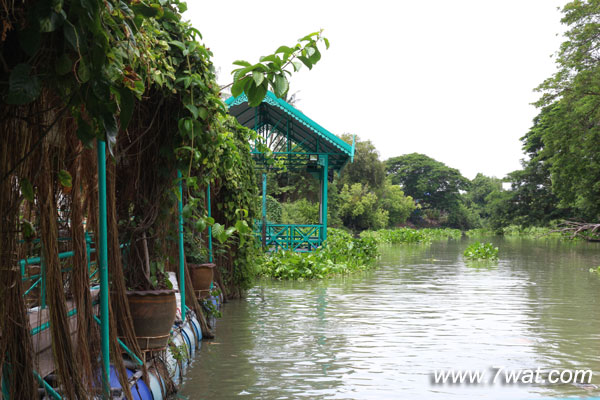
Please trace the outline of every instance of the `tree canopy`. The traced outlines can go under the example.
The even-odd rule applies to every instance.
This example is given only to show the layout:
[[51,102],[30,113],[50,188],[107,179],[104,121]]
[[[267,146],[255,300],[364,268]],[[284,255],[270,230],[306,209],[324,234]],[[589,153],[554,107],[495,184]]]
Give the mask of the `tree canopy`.
[[460,197],[460,190],[467,189],[469,182],[458,170],[450,167],[423,154],[412,153],[396,157],[390,158],[385,163],[387,173],[391,178],[391,183],[401,185],[405,194],[410,196],[424,208],[432,208],[448,212],[458,204]]

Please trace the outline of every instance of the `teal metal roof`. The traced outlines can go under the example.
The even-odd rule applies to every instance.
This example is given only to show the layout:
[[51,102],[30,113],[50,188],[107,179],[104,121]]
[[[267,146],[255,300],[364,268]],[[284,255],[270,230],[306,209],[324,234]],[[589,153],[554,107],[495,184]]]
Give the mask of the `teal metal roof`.
[[350,145],[308,117],[303,113],[282,99],[276,97],[272,92],[268,91],[262,103],[257,107],[249,107],[245,93],[235,97],[231,97],[226,100],[230,114],[236,117],[239,123],[258,132],[265,140],[267,144],[276,155],[284,155],[294,166],[306,166],[308,161],[308,154],[327,154],[329,158],[329,164],[333,170],[340,170],[348,161],[352,162],[354,155],[354,143]]

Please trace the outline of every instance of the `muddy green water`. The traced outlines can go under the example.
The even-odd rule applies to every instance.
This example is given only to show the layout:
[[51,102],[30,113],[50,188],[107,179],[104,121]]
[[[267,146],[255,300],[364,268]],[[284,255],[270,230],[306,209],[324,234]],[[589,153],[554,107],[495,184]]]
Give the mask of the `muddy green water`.
[[[190,399],[478,399],[530,399],[544,397],[600,397],[600,277],[589,272],[590,267],[600,265],[600,245],[542,240],[487,238],[500,248],[500,260],[494,267],[474,266],[465,263],[462,254],[470,239],[434,243],[429,246],[400,246],[383,248],[378,268],[354,276],[315,282],[262,282],[249,292],[247,299],[227,303],[217,326],[217,338],[211,342],[204,342],[179,394]],[[537,369],[545,370],[590,369],[594,372],[591,385],[555,384],[492,384],[493,372],[489,367],[502,367],[508,370]],[[440,369],[484,371],[484,384],[432,384],[432,372]]]

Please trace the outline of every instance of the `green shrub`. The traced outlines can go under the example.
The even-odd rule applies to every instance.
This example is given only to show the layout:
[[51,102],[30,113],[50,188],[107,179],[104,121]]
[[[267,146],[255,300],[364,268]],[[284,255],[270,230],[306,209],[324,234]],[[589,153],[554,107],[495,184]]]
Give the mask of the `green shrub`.
[[283,209],[282,205],[273,197],[267,194],[266,199],[266,204],[267,220],[273,223],[282,223],[282,219]]
[[282,218],[281,222],[285,224],[319,224],[319,203],[309,201],[305,199],[301,199],[294,202],[288,203],[281,203],[282,209]]
[[481,243],[477,241],[467,247],[463,254],[466,259],[473,260],[498,260],[498,248],[494,247],[492,243]]

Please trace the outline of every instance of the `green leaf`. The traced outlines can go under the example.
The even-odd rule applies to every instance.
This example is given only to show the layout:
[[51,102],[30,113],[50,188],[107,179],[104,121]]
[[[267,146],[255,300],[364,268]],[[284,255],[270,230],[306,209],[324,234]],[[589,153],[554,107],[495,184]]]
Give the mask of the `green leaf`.
[[65,75],[71,71],[73,63],[69,56],[67,54],[63,54],[59,57],[58,57],[55,63],[55,70],[58,75]]
[[308,41],[312,40],[314,36],[317,36],[321,33],[319,31],[311,33],[300,39],[298,40],[301,41]]
[[249,67],[252,65],[248,62],[243,60],[237,60],[232,63],[235,65],[236,65],[244,67]]
[[293,53],[294,50],[291,48],[287,46],[280,46],[275,52],[275,54],[280,53],[286,54],[290,54]]
[[81,42],[80,44],[79,35],[74,25],[67,20],[65,25],[63,29],[64,36],[68,43],[69,43],[73,50],[80,52]]
[[35,237],[36,233],[35,227],[34,226],[29,220],[23,219],[21,223],[21,229],[23,234],[23,238],[26,240]]
[[270,55],[261,57],[260,60],[262,62],[273,62],[277,68],[280,68],[282,65],[282,61],[279,57],[274,54],[272,54]]
[[330,44],[330,43],[328,39],[324,37],[323,36],[323,40],[325,44],[327,50],[328,48],[329,50]]
[[204,107],[199,107],[198,112],[199,117],[203,120],[206,120],[208,117],[208,110]]
[[90,79],[91,75],[90,71],[83,59],[80,59],[77,70],[77,74],[79,79],[82,83],[86,83]]
[[168,43],[177,47],[181,50],[183,51],[187,48],[185,46],[182,42],[174,40],[172,41],[171,41]]
[[259,86],[263,82],[264,78],[264,74],[259,71],[255,71],[257,70],[251,72],[256,85]]
[[218,237],[219,236],[225,231],[224,226],[218,223],[214,223],[212,226],[212,234],[214,237]]
[[274,94],[279,98],[283,98],[289,89],[289,83],[285,76],[281,75],[277,75],[275,76],[274,85]]
[[193,214],[193,210],[189,203],[187,204],[183,207],[182,211],[182,215],[184,219],[189,219],[191,218]]
[[210,217],[205,217],[205,220],[208,225],[211,226],[215,224],[215,222],[214,218]]
[[41,91],[41,84],[39,78],[36,76],[31,76],[31,66],[27,64],[17,64],[10,73],[9,80],[9,91],[5,100],[7,104],[20,105],[30,103],[38,97]]
[[63,187],[67,188],[71,188],[72,186],[72,178],[71,174],[67,171],[63,169],[59,171],[58,176],[59,182]]
[[118,133],[118,128],[116,120],[113,114],[104,113],[101,117],[105,131],[105,139],[108,146],[109,152],[113,157],[114,155],[113,149],[115,145]]
[[78,121],[77,136],[81,142],[85,145],[89,145],[95,137],[95,135],[93,131],[91,126],[85,121],[78,117]]
[[303,56],[298,56],[298,59],[306,66],[311,70],[313,65],[312,66],[312,62],[307,58]]
[[238,220],[235,225],[236,228],[240,233],[245,234],[250,233],[251,230],[245,220]]
[[231,89],[232,96],[236,97],[240,95],[244,92],[244,87],[247,82],[253,78],[249,76],[247,76],[243,78],[236,81],[233,85]]
[[128,89],[123,87],[119,89],[120,97],[120,108],[121,110],[120,115],[120,119],[121,129],[125,130],[128,126],[133,114],[134,106],[135,99],[133,93]]
[[267,92],[266,80],[262,85],[258,86],[252,85],[249,89],[247,94],[248,98],[248,103],[249,107],[255,107],[261,104],[265,97]]
[[314,51],[310,57],[309,58],[309,59],[312,64],[316,64],[321,58],[321,54],[317,47],[315,46],[316,47],[311,47]]
[[301,68],[303,64],[301,62],[297,61],[292,61],[292,64],[294,68],[295,73],[296,72],[300,71]]
[[186,104],[185,106],[192,114],[197,120],[198,116],[198,109],[195,105],[190,103],[191,104]]
[[21,192],[27,201],[31,202],[35,201],[34,200],[34,191],[33,186],[30,181],[26,178],[24,178],[24,177],[19,180],[20,184]]
[[196,222],[195,227],[196,230],[200,232],[202,232],[205,230],[207,226],[206,222],[203,218],[199,218]]
[[40,32],[45,33],[53,32],[62,25],[65,20],[65,14],[61,12],[62,13],[57,13],[52,10],[49,14],[39,19]]
[[129,7],[137,14],[145,16],[143,17],[151,18],[159,16],[159,14],[162,15],[162,9],[161,7],[157,5],[151,6],[146,5],[142,3],[136,3],[138,4],[133,4]]

